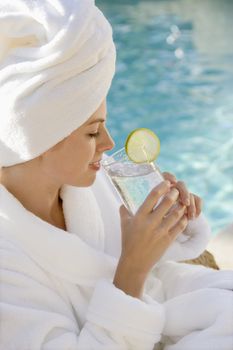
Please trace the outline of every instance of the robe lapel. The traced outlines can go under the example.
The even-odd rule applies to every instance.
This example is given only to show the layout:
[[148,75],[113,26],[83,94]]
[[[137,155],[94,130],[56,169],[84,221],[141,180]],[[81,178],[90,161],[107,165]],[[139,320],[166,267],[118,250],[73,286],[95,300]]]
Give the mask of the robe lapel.
[[[80,193],[70,193],[77,188],[70,188],[63,191],[64,208],[66,208],[66,215],[65,219],[69,228],[68,233],[42,220],[24,208],[22,204],[2,185],[0,185],[0,222],[2,230],[1,234],[7,239],[12,240],[19,246],[34,260],[47,271],[72,283],[91,286],[95,284],[98,279],[105,277],[112,280],[117,263],[117,259],[100,250],[103,249],[101,223],[93,224],[92,228],[97,230],[98,235],[93,242],[92,246],[89,245],[91,236],[83,231],[79,232],[77,228],[78,217],[74,211],[72,215],[73,219],[68,214],[68,209],[72,207],[71,199],[78,198]],[[69,204],[65,201],[71,201]],[[98,243],[100,246],[97,250]]]

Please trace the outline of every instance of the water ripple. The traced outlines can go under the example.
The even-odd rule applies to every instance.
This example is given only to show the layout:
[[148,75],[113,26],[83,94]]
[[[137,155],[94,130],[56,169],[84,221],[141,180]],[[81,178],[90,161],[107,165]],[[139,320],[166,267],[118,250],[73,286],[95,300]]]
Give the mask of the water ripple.
[[[233,85],[233,49],[232,45],[233,27],[229,25],[233,11],[233,2],[222,0],[220,5],[210,0],[190,2],[184,1],[109,1],[99,0],[97,4],[106,14],[113,26],[114,38],[118,50],[117,61],[117,70],[108,99],[108,125],[116,144],[116,149],[122,147],[126,137],[131,130],[138,127],[147,127],[153,129],[161,139],[161,152],[158,163],[162,170],[174,172],[178,178],[186,181],[191,191],[200,195],[204,200],[204,212],[209,219],[215,233],[232,221],[233,207],[233,107],[232,99]],[[204,22],[202,13],[208,13],[208,18],[204,15]],[[215,24],[221,22],[221,27]]]

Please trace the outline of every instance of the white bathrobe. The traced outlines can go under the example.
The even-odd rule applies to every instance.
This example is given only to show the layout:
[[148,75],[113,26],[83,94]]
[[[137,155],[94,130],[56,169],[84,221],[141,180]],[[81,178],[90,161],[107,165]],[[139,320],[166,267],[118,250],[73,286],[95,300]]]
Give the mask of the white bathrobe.
[[145,285],[142,299],[133,298],[114,286],[112,282],[121,249],[121,239],[119,209],[121,203],[111,183],[101,169],[94,184],[89,188],[80,188],[69,186],[63,186],[61,193],[67,232],[50,225],[25,209],[22,204],[0,184],[0,314],[0,350],[96,350],[100,349],[113,350],[150,350],[154,349],[177,350],[233,350],[233,271],[217,271],[201,266],[184,264],[175,261],[196,257],[205,249],[209,235],[209,227],[203,215],[189,224],[188,228],[167,251],[162,258],[154,267]]

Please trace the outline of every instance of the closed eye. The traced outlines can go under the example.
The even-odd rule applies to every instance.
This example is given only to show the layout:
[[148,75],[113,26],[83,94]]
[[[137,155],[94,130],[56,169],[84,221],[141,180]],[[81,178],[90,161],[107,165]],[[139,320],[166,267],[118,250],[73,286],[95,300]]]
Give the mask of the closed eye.
[[100,133],[98,131],[97,133],[89,134],[90,137],[98,137]]

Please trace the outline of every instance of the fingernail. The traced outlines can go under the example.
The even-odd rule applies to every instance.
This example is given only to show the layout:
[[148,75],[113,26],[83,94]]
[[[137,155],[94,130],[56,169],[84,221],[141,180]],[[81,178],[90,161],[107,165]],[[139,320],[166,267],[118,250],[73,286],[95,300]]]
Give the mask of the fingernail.
[[185,205],[189,206],[190,204],[190,200],[188,199],[186,200],[185,201]]
[[178,205],[179,210],[180,209],[185,208],[185,205],[184,204],[179,202]]
[[171,192],[177,195],[178,193],[179,195],[179,190],[178,192],[177,188],[173,188],[172,187]]
[[168,180],[165,181],[165,182],[168,187],[171,187],[171,182]]

